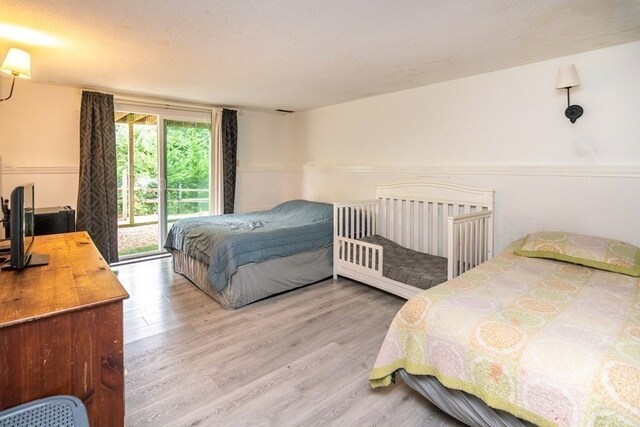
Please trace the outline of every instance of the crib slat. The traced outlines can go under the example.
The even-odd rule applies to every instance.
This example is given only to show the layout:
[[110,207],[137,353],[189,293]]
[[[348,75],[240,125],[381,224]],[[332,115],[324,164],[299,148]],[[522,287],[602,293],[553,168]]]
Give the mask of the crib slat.
[[480,221],[476,220],[475,222],[474,220],[475,232],[475,239],[476,243],[475,248],[476,257],[475,261],[475,265],[479,265],[482,261],[481,262],[481,258],[480,233],[481,229],[480,225]]
[[448,250],[448,242],[445,236],[446,236],[445,230],[446,226],[445,226],[448,216],[453,215],[453,208],[451,204],[443,204],[442,217],[440,220],[442,225],[440,226],[441,228],[442,250],[442,254],[446,254]]
[[402,238],[402,245],[406,247],[410,247],[410,242],[407,235],[407,230],[410,226],[410,219],[408,218],[408,214],[410,211],[410,200],[402,200],[400,205],[402,214],[402,227],[400,231]]
[[438,249],[438,222],[437,224],[439,204],[435,203],[431,203],[431,223],[432,245],[431,252],[434,256],[439,254]]
[[483,260],[486,260],[485,261],[489,259],[489,250],[487,242],[487,234],[486,236],[488,225],[488,219],[484,218],[482,220],[482,240],[483,256]]
[[342,236],[347,237],[347,213],[349,209],[350,208],[344,208],[342,211],[341,223],[342,231]]
[[395,214],[394,219],[395,217],[394,236],[394,241],[402,245],[401,241],[403,237],[402,232],[402,224],[403,220],[402,213],[402,201],[395,198],[394,202],[395,210]]
[[403,200],[404,216],[403,224],[404,236],[404,246],[410,249],[414,249],[413,243],[411,241],[411,228],[413,224],[411,221],[411,212],[413,211],[413,207],[414,201],[412,200]]
[[427,220],[427,216],[425,212],[427,208],[427,202],[421,202],[419,206],[419,215],[420,227],[419,231],[420,235],[420,251],[427,253],[428,251],[428,237],[427,230],[428,232]]
[[467,231],[468,233],[466,241],[465,249],[467,253],[465,267],[465,271],[469,269],[472,262],[472,247],[473,231],[472,226],[473,228],[473,222],[467,222]]
[[459,253],[458,262],[458,266],[459,270],[458,274],[462,274],[463,272],[464,258],[464,224],[460,224],[458,228],[459,228],[459,235],[458,248],[457,248]]
[[374,235],[378,233],[377,226],[377,219],[378,205],[372,205],[371,208],[371,212],[370,231],[371,229],[370,235]]
[[475,265],[475,221],[471,221],[470,224],[469,252],[470,252],[469,256],[469,267],[470,269],[472,265]]
[[391,220],[393,215],[392,208],[392,204],[390,199],[386,199],[385,201],[386,205],[386,217],[384,218],[385,222],[385,233],[384,238],[385,236],[388,240],[392,234],[391,227]]
[[395,211],[394,220],[395,218],[394,233],[394,241],[402,245],[401,241],[403,237],[402,232],[402,225],[403,221],[402,212],[402,201],[397,199],[394,200]]
[[464,272],[466,272],[467,271],[470,259],[469,252],[469,246],[471,234],[470,233],[470,225],[472,225],[468,222],[464,222],[465,228],[465,238],[463,243],[464,259]]
[[473,229],[474,222],[470,221],[468,224],[469,235],[468,235],[466,251],[467,251],[467,270],[469,267],[473,262],[473,247],[474,227]]
[[377,234],[380,232],[378,226],[379,228],[380,218],[380,205],[378,205],[378,209],[373,208],[373,233],[371,234]]
[[479,219],[479,251],[480,253],[479,258],[480,256],[479,262],[481,263],[485,261],[486,261],[485,254],[485,247],[483,237],[484,226],[485,224],[484,218]]
[[364,266],[368,268],[369,266],[369,249],[370,248],[366,247],[364,249],[364,258],[363,263],[364,261]]
[[476,265],[477,263],[477,253],[476,249],[477,241],[477,231],[476,222],[475,220],[470,223],[471,229],[471,235],[470,250],[471,252],[470,257],[470,261],[471,265]]
[[457,274],[458,276],[461,272],[461,250],[462,242],[461,244],[462,235],[462,231],[460,226],[459,224],[456,228],[458,233],[458,237],[456,241],[456,245],[457,245],[455,249],[456,255],[456,264]]
[[469,231],[470,226],[469,222],[465,222],[464,225],[464,231],[463,252],[464,261],[463,264],[463,271],[466,272],[469,259],[469,240],[470,236]]
[[396,208],[395,204],[395,200],[391,199],[389,200],[390,204],[388,214],[388,222],[389,220],[388,226],[389,226],[387,231],[388,235],[387,238],[390,240],[395,241],[395,212]]
[[380,222],[380,229],[378,234],[379,234],[384,237],[388,238],[387,225],[387,221],[389,216],[387,204],[387,199],[383,199],[382,198],[381,203]]
[[479,227],[478,236],[478,247],[479,257],[478,261],[479,263],[484,262],[485,258],[484,249],[484,238],[483,234],[484,228],[484,218],[481,218],[478,222]]
[[423,235],[424,237],[424,217],[423,213],[424,203],[422,202],[416,202],[415,215],[415,224],[414,234],[416,241],[416,250],[421,252],[425,252]]
[[468,225],[469,233],[467,241],[467,246],[468,256],[466,266],[466,270],[470,269],[470,266],[473,265],[473,240],[474,232],[473,228],[474,222],[472,221],[468,223]]
[[[455,265],[456,263],[454,251],[451,249],[447,255],[448,261],[448,279],[452,279],[456,276],[456,272]],[[448,220],[448,239],[455,242],[456,236],[456,228],[454,225],[452,220]]]

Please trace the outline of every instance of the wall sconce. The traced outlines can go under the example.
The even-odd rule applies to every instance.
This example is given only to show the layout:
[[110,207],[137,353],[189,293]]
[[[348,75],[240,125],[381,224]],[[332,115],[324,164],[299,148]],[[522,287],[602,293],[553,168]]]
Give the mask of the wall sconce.
[[15,48],[10,48],[0,69],[0,71],[13,76],[13,80],[8,98],[0,99],[0,102],[10,99],[13,93],[16,78],[20,78],[29,79],[31,76],[31,66],[30,55],[28,52]]
[[559,68],[558,72],[556,88],[559,89],[567,89],[567,107],[565,111],[565,115],[573,124],[583,114],[583,110],[581,106],[577,105],[571,105],[570,100],[570,88],[575,87],[580,85],[579,79],[575,65],[564,66]]

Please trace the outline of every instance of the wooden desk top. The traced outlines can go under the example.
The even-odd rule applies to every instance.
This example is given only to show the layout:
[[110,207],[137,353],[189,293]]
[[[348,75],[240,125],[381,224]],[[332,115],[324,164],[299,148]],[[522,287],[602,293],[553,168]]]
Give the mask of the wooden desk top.
[[42,236],[35,236],[32,253],[50,254],[49,265],[29,268],[19,271],[0,271],[0,328],[49,316],[125,299],[129,296],[100,254],[86,232],[77,232]]

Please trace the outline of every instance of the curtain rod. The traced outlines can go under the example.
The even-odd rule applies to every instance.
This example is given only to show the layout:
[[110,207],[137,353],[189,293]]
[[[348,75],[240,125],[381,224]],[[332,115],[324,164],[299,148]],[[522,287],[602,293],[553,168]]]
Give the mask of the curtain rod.
[[136,104],[159,108],[179,110],[195,111],[210,112],[219,108],[218,107],[201,105],[199,104],[192,104],[179,102],[165,101],[154,101],[131,97],[120,96],[114,94],[114,101],[119,102]]
[[[132,103],[160,108],[185,110],[190,111],[195,111],[210,112],[217,109],[223,110],[223,108],[242,112],[242,109],[222,107],[210,105],[167,100],[140,97],[111,93],[113,95],[116,102]],[[86,88],[82,91],[101,91],[94,89],[88,89]]]

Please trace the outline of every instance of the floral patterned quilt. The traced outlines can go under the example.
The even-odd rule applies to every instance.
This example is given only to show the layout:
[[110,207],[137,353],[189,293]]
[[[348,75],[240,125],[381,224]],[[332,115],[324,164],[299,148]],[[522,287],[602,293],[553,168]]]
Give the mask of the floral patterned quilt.
[[414,375],[433,375],[445,386],[473,394],[492,407],[505,410],[523,419],[542,426],[640,426],[640,279],[563,262],[515,255],[512,251],[520,245],[520,240],[489,261],[450,281],[415,295],[399,311],[389,329],[370,376],[371,387],[390,385],[396,370],[402,368]]

